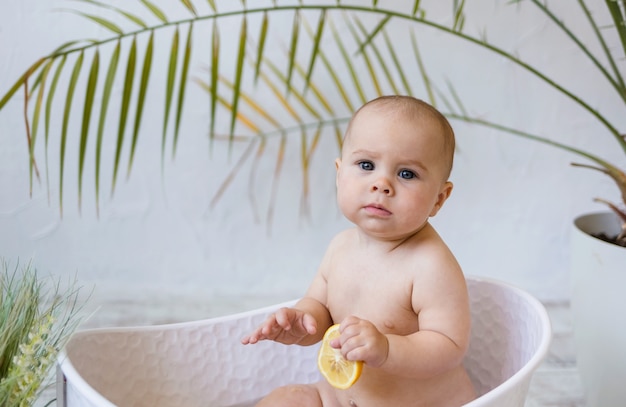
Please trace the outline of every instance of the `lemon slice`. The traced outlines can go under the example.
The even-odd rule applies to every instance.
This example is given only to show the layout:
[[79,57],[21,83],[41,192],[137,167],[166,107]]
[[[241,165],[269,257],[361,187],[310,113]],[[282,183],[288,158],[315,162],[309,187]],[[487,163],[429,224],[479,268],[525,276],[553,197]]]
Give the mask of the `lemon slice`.
[[339,349],[331,348],[330,341],[340,336],[339,323],[329,327],[324,336],[318,355],[318,368],[330,385],[339,389],[347,389],[357,381],[361,374],[363,361],[350,361],[344,358]]

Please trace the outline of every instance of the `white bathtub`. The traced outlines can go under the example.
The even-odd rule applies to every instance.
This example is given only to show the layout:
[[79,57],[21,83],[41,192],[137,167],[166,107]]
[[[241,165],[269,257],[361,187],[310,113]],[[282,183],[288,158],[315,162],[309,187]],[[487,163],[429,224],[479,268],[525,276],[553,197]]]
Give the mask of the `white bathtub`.
[[[240,339],[265,319],[267,314],[287,303],[230,316],[176,324],[146,327],[87,330],[74,334],[59,361],[57,405],[61,407],[105,407],[120,406],[181,407],[216,407],[249,405],[275,387],[290,383],[305,383],[320,380],[316,362],[317,347],[287,346],[267,341],[253,346],[241,346]],[[550,319],[541,303],[524,291],[501,282],[468,276],[472,316],[472,335],[470,348],[464,362],[480,397],[465,406],[523,407],[532,375],[547,353],[551,337]]]

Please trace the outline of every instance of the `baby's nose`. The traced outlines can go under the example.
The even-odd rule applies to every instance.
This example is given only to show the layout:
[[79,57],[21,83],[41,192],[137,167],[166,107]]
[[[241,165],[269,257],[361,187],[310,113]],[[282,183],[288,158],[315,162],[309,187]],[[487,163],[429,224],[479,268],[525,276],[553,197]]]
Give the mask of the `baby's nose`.
[[381,192],[388,195],[392,193],[393,191],[390,183],[386,178],[382,177],[381,177],[374,182],[371,187],[371,192]]

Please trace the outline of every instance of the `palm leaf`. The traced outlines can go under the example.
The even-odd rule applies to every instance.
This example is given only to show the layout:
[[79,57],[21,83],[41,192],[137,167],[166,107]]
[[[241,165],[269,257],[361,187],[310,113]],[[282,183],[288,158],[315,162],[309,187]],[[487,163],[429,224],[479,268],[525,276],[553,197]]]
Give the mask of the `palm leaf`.
[[419,50],[416,37],[412,31],[411,42],[413,53],[422,76],[422,79],[426,89],[430,103],[436,107],[437,105],[432,88],[432,85],[429,77],[426,73],[426,70],[422,59]]
[[188,33],[186,43],[184,50],[183,63],[181,69],[181,74],[179,84],[179,92],[176,112],[175,131],[174,129],[173,148],[172,155],[175,155],[177,146],[181,122],[182,113],[184,104],[185,94],[187,87],[187,80],[191,56],[193,27],[193,24],[189,24]]
[[127,178],[130,174],[133,162],[143,114],[146,94],[148,89],[152,64],[154,43],[154,32],[151,32],[145,52],[137,102],[135,118],[131,146],[128,163]]
[[246,42],[247,42],[247,19],[243,15],[240,30],[236,68],[233,97],[232,102],[232,112],[229,132],[230,136],[229,143],[232,144],[237,116],[236,114],[238,106],[239,99],[244,66]]
[[141,3],[155,16],[164,24],[168,22],[168,21],[165,14],[155,5],[150,1],[148,0],[140,0]]
[[[26,101],[35,104],[32,118],[26,120],[32,188],[32,170],[36,171],[35,146],[45,103],[45,130],[46,178],[48,147],[53,104],[64,102],[55,100],[55,91],[67,57],[76,53],[81,61],[84,53],[115,41],[118,47],[110,57],[107,79],[101,90],[96,82],[76,76],[67,92],[83,80],[88,92],[101,93],[103,98],[96,148],[96,197],[98,202],[100,157],[104,134],[106,112],[109,101],[120,105],[111,192],[114,192],[120,158],[124,150],[126,124],[129,120],[130,100],[137,97],[128,168],[130,172],[134,155],[149,82],[152,49],[157,46],[155,32],[177,26],[172,32],[168,71],[163,79],[165,88],[162,145],[162,157],[165,150],[169,120],[175,114],[172,146],[175,153],[182,121],[188,74],[192,68],[191,47],[193,28],[198,23],[211,21],[213,25],[210,53],[210,78],[206,88],[210,93],[210,137],[214,139],[220,108],[229,112],[230,122],[227,139],[230,144],[242,138],[235,133],[238,122],[246,131],[254,127],[262,135],[255,160],[265,148],[265,138],[269,133],[260,124],[268,125],[284,144],[291,134],[300,134],[302,167],[307,171],[310,156],[317,146],[319,125],[333,126],[335,138],[341,145],[341,118],[337,119],[337,104],[349,114],[356,104],[363,104],[375,94],[404,91],[410,95],[412,82],[416,77],[414,70],[401,64],[399,54],[385,29],[391,21],[425,26],[482,48],[513,63],[580,105],[604,125],[626,152],[626,142],[614,124],[585,101],[514,53],[498,48],[482,37],[464,33],[466,1],[454,0],[452,16],[445,25],[427,17],[420,1],[407,2],[406,11],[392,9],[373,1],[372,6],[335,2],[307,4],[303,1],[292,4],[275,1],[271,4],[249,9],[243,0],[239,9],[218,13],[214,0],[207,0],[211,12],[202,15],[190,0],[179,1],[193,17],[172,21],[150,0],[138,0],[148,14],[159,20],[152,25],[147,18],[97,0],[82,0],[80,2],[115,11],[113,18],[106,18],[96,13],[73,12],[114,33],[112,37],[97,41],[74,41],[64,44],[29,67],[0,100],[0,110],[24,87]],[[251,72],[256,86],[268,88],[276,104],[287,113],[287,118],[278,123],[253,123],[252,117],[239,111],[263,104],[248,102],[254,95],[243,92],[243,77]],[[241,18],[239,37],[234,40],[233,49],[237,46],[235,68],[229,67],[228,96],[218,93],[226,75],[221,72],[220,49],[225,45],[219,36],[218,22],[233,16]],[[264,62],[270,42],[270,15],[288,17],[291,27],[286,64]],[[413,55],[432,104],[441,101],[467,118],[466,110],[452,87],[446,89],[457,104],[452,105],[426,74],[426,65],[418,49],[415,31],[410,31]],[[613,54],[583,1],[578,0],[605,52],[612,70],[603,70],[607,79],[624,98],[624,82]],[[569,27],[557,19],[544,2],[533,0],[534,4],[572,40],[598,68],[603,69],[599,61],[583,44]],[[248,16],[259,14],[261,24],[254,59],[248,67],[246,59],[249,41]],[[133,95],[138,36],[149,33],[150,37],[143,64],[137,95]],[[112,93],[121,46],[130,41],[121,97]],[[617,2],[606,1],[625,49],[626,39],[623,10]],[[70,113],[66,97],[61,136],[61,189]],[[86,146],[91,112],[84,110],[79,151]],[[339,11],[353,38],[339,33],[332,20]],[[180,26],[188,26],[187,40],[183,52],[179,51],[179,30]],[[306,52],[299,38],[301,26],[306,29],[311,40]],[[126,34],[115,17],[124,22],[129,21],[141,29]],[[371,29],[361,21],[364,14],[379,18]],[[306,16],[317,16],[316,29],[310,29]],[[80,153],[79,178],[86,164],[85,154]],[[319,86],[315,82],[325,73],[331,78]],[[304,92],[296,92],[294,84],[304,81]],[[282,168],[282,159],[277,159],[275,168]],[[177,101],[174,107],[174,92],[178,85]],[[329,28],[328,42],[321,42]],[[51,81],[53,64],[59,62]],[[299,60],[298,53],[308,58],[305,62]],[[93,101],[83,106],[90,111]],[[277,175],[272,185],[279,183]],[[79,179],[79,198],[82,193]],[[32,136],[28,127],[32,122]],[[309,134],[310,127],[317,131]],[[291,119],[298,125],[291,126]]]
[[0,101],[0,109],[2,109],[5,105],[24,84],[33,73],[45,62],[46,62],[46,58],[40,58],[23,74],[20,77],[12,86],[9,90],[3,97]]
[[318,56],[319,52],[321,39],[323,34],[326,18],[326,10],[322,10],[318,22],[316,33],[313,39],[313,45],[311,55],[309,59],[309,65],[306,76],[305,81],[306,87],[308,87],[311,81],[314,66]]
[[99,16],[80,12],[74,12],[77,14],[92,21],[105,28],[117,35],[123,35],[124,33],[120,27],[114,23]]
[[130,21],[135,24],[144,29],[148,27],[148,26],[141,18],[136,15],[114,6],[99,1],[93,0],[75,0],[80,1],[86,3],[95,5],[99,7],[112,10],[123,16]]
[[404,69],[401,64],[394,47],[387,32],[383,29],[383,36],[385,43],[395,67],[396,71],[400,77],[404,90],[405,94],[409,95],[413,95],[410,85],[407,78],[407,75],[404,71]]
[[331,30],[335,41],[341,54],[343,60],[348,73],[349,73],[351,78],[359,97],[361,104],[364,104],[367,100],[365,93],[360,83],[359,77],[356,73],[350,57],[342,40],[340,35],[331,20]]
[[66,145],[68,132],[68,128],[70,120],[72,103],[75,90],[81,70],[84,57],[84,52],[81,52],[76,61],[71,76],[65,101],[65,107],[63,116],[63,120],[61,136],[60,159],[59,160],[60,164],[59,179],[59,203],[61,216],[63,212],[63,196],[65,157]]
[[35,148],[37,140],[39,124],[39,120],[43,103],[46,84],[49,73],[54,61],[53,59],[49,59],[43,68],[41,74],[41,80],[35,104],[32,120],[31,143],[29,151],[30,160],[29,171],[29,177],[30,195],[32,196],[33,178],[34,172],[39,179],[39,174],[37,170],[35,155]]
[[257,52],[255,70],[254,79],[255,77],[255,84],[257,80],[260,72],[261,64],[263,60],[265,46],[267,38],[267,34],[269,26],[269,19],[268,14],[266,11],[263,15],[263,18],[260,30],[259,36],[259,40],[257,48]]
[[179,44],[179,28],[177,26],[172,37],[172,43],[171,43],[167,78],[166,85],[165,108],[163,117],[164,117],[162,137],[162,147],[161,152],[162,160],[163,162],[165,151],[168,126],[172,104],[178,60]]
[[96,210],[99,215],[100,173],[104,130],[106,121],[109,103],[117,70],[121,48],[121,43],[118,41],[111,57],[105,81],[101,103],[100,115],[97,134],[95,156],[95,184]]
[[[379,49],[374,42],[367,38],[366,43],[361,44],[361,49],[366,46],[372,50],[375,56],[377,61],[383,72],[385,77],[390,85],[392,93],[396,94],[400,93],[396,85],[392,75],[385,61],[386,57],[383,57]],[[357,17],[355,20],[358,27],[362,35],[367,35],[367,31],[363,23]]]
[[[369,57],[366,49],[363,49],[362,52],[357,53],[362,56],[368,73],[373,86],[375,90],[377,96],[382,96],[383,92],[376,73]],[[348,21],[348,28],[354,38],[355,42],[363,44],[362,43],[354,25],[351,21]]]
[[111,194],[114,193],[121,157],[125,136],[126,123],[128,118],[129,109],[135,74],[137,52],[136,37],[133,37],[133,39],[129,53],[126,68],[126,72],[120,108],[120,115],[114,165],[113,172],[113,176],[111,190]]
[[181,2],[185,7],[185,8],[193,14],[191,15],[197,16],[197,13],[195,8],[191,2],[190,0],[180,0]]
[[215,136],[215,131],[217,107],[218,81],[219,75],[220,42],[219,32],[217,23],[214,19],[213,25],[213,29],[211,53],[210,86],[209,84],[210,94],[210,126],[209,135],[211,143],[211,147]]
[[[60,77],[67,58],[68,56],[64,55],[57,66],[48,94],[46,103],[45,122],[45,136],[46,166],[46,174],[49,174],[48,167],[48,154],[47,156],[50,131],[50,122],[52,106],[58,82]],[[48,195],[48,199],[50,195],[49,190],[49,180],[47,177]]]
[[300,26],[300,13],[296,10],[293,17],[291,35],[291,39],[288,53],[289,61],[287,71],[286,92],[289,93],[291,89],[291,80],[297,54],[298,43]]
[[[391,19],[393,17],[390,15],[386,15],[376,26],[369,35],[363,27],[362,30],[365,36],[365,40],[361,42],[357,53],[361,53],[368,45],[370,45],[373,40],[384,28]],[[357,21],[359,21],[358,19],[357,17]]]
[[95,96],[99,70],[100,53],[97,49],[93,58],[87,83],[87,87],[85,96],[83,114],[79,153],[78,187],[79,198],[79,212],[81,208],[83,172],[85,164],[86,149],[87,145],[92,112],[93,104]]

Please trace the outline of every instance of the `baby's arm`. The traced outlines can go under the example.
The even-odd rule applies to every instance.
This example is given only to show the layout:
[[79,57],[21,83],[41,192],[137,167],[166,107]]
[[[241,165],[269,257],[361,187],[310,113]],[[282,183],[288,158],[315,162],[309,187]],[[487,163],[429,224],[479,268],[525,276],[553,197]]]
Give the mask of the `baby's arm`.
[[326,297],[325,259],[323,260],[318,272],[304,297],[295,304],[293,308],[283,308],[268,317],[265,322],[249,335],[242,339],[242,344],[253,344],[263,340],[272,340],[286,344],[310,345],[318,342],[322,338],[325,331],[333,323],[329,312],[325,305]]
[[371,322],[351,316],[341,322],[341,338],[330,345],[340,347],[345,357],[350,360],[361,360],[370,366],[380,368],[392,374],[421,379],[432,377],[456,367],[461,364],[469,343],[470,318],[465,280],[459,269],[459,274],[435,279],[423,285],[418,294],[418,307],[419,331],[406,336],[381,333]]

